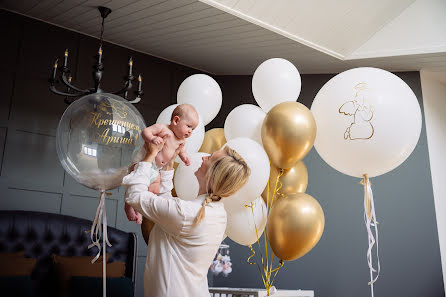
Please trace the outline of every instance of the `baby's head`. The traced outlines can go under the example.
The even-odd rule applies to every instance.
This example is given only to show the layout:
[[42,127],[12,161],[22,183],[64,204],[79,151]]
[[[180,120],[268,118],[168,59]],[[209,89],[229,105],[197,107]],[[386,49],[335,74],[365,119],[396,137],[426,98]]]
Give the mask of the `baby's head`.
[[198,113],[192,105],[188,104],[180,104],[173,110],[171,120],[169,127],[173,132],[177,138],[182,139],[187,138],[191,136],[192,132],[198,124],[199,118]]

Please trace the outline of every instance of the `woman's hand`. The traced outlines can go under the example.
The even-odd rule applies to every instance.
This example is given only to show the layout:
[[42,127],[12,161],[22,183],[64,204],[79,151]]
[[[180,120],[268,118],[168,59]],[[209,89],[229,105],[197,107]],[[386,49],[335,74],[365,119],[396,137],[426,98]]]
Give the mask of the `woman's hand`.
[[158,153],[163,147],[166,141],[166,137],[164,137],[162,142],[156,144],[152,142],[145,142],[145,144],[144,145],[147,151],[145,156],[142,160],[142,162],[145,162],[152,163]]
[[165,171],[168,171],[173,169],[174,162],[179,153],[184,146],[184,143],[182,143],[177,149],[174,154],[172,159],[168,162],[166,164],[162,169]]

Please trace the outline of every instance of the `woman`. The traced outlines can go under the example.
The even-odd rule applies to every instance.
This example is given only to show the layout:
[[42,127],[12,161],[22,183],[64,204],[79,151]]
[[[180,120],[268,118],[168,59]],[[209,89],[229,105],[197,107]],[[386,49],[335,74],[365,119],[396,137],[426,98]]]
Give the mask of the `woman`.
[[126,202],[136,210],[154,222],[155,226],[151,232],[148,244],[148,252],[145,269],[144,280],[145,297],[208,297],[207,272],[223,238],[226,226],[226,212],[221,199],[232,195],[240,189],[247,181],[251,171],[244,160],[233,150],[228,147],[214,153],[209,157],[203,157],[203,162],[200,168],[195,172],[199,185],[199,196],[194,201],[185,201],[171,196],[174,158],[161,171],[161,182],[159,196],[147,191],[149,181],[150,167],[156,155],[161,149],[163,144],[157,145],[151,143],[147,145],[147,153],[144,159],[137,165],[135,170],[123,179],[123,185],[127,186]]

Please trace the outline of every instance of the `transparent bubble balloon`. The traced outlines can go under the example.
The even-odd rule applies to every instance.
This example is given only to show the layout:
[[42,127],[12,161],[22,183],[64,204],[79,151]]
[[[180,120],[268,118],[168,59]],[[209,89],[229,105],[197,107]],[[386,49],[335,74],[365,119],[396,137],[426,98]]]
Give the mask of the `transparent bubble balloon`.
[[122,179],[127,173],[127,169],[136,158],[144,143],[141,137],[141,132],[145,127],[145,123],[141,115],[135,107],[120,97],[112,94],[102,93],[87,95],[70,104],[64,113],[57,128],[56,143],[57,153],[60,161],[65,170],[78,182],[90,188],[97,190],[109,190],[120,186]]

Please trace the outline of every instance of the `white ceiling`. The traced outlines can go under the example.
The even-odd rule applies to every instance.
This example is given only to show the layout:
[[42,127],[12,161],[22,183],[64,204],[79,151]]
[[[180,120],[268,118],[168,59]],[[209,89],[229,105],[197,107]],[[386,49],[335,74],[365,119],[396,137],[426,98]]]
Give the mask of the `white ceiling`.
[[[428,70],[432,72],[446,71],[446,1],[442,0],[336,0],[316,0],[312,1],[292,0],[185,0],[3,0],[0,5],[6,9],[95,37],[99,37],[101,19],[96,7],[100,5],[109,7],[114,11],[106,18],[104,40],[218,75],[251,74],[262,61],[274,57],[281,57],[292,61],[301,73],[336,73],[353,67],[372,66],[394,71]],[[430,30],[428,34],[423,29]]]
[[343,58],[363,44],[388,22],[400,14],[416,0],[345,0],[339,1],[315,0],[311,1],[297,0],[279,0],[273,5],[271,0],[202,0],[202,1],[260,25],[266,28],[284,35],[299,42],[318,49],[328,54],[339,58]]

